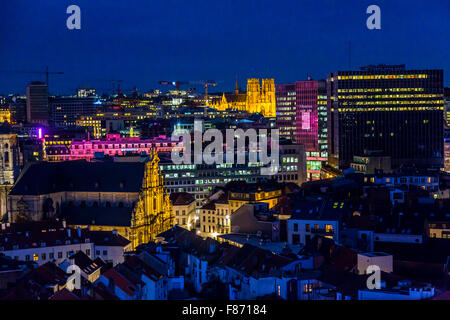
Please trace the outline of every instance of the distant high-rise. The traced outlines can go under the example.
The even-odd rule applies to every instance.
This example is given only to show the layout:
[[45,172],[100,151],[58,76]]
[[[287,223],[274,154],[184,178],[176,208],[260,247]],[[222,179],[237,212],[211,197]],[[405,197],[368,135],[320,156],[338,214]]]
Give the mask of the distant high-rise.
[[48,95],[48,87],[45,83],[39,82],[33,82],[28,85],[26,90],[27,104],[27,122],[31,123],[48,124],[49,120]]
[[297,103],[296,98],[296,84],[276,84],[276,124],[279,131],[279,137],[290,140],[294,142],[295,141],[296,125],[296,107]]
[[380,155],[392,157],[392,168],[399,168],[402,164],[409,165],[413,164],[418,167],[443,167],[443,112],[444,108],[443,89],[443,70],[406,70],[404,65],[393,66],[383,65],[362,67],[360,71],[339,71],[329,74],[327,80],[328,131],[328,142],[329,164],[342,169],[348,168],[354,156],[360,156],[375,152]]
[[326,96],[326,80],[307,80],[305,81],[298,81],[292,84],[280,84],[276,85],[276,117],[277,127],[280,131],[280,138],[285,138],[297,143],[305,145],[307,155],[308,169],[308,179],[319,179],[321,166],[321,161],[327,160],[327,127]]
[[450,87],[446,87],[445,89],[444,87],[444,96],[445,108],[444,119],[445,125],[447,129],[450,129]]
[[76,124],[76,120],[83,116],[90,116],[95,115],[97,105],[95,103],[97,99],[94,97],[77,98],[69,97],[60,97],[51,100],[49,104],[50,106],[50,121],[51,125],[56,127],[75,126]]

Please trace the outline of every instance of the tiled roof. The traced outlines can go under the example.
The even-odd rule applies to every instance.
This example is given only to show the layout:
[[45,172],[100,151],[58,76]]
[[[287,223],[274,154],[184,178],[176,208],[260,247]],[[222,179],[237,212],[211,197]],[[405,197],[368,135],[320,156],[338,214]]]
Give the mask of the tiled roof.
[[[7,230],[3,232],[0,232],[0,246],[5,250],[13,250],[16,245],[18,249],[23,249],[44,246],[42,247],[58,246],[65,245],[66,241],[70,241],[70,244],[84,243],[88,240],[96,245],[120,246],[124,247],[131,242],[118,234],[115,234],[111,231],[93,231],[86,229],[80,229],[81,236],[78,235],[78,230],[69,228],[65,229],[57,229],[17,232],[11,233]],[[70,237],[68,233],[70,229]]]
[[104,276],[109,279],[111,280],[112,279],[115,285],[128,295],[133,297],[135,293],[138,288],[129,280],[113,268],[112,268],[105,272]]
[[102,265],[98,265],[87,256],[84,252],[80,251],[78,251],[78,252],[69,257],[69,259],[73,260],[75,265],[76,265],[83,271],[87,274],[91,274],[92,273],[102,267],[100,266]]
[[64,203],[61,207],[61,211],[60,218],[65,219],[69,225],[93,225],[127,227],[131,226],[131,220],[133,208],[124,206],[125,207],[91,207],[87,206],[83,207],[79,206],[70,206]]
[[12,189],[9,195],[38,195],[47,194],[64,191],[87,192],[140,192],[143,180],[145,164],[138,162],[88,162],[80,160],[78,161],[52,162],[39,162],[33,163],[25,168]]
[[64,289],[58,291],[53,295],[48,299],[50,300],[80,300],[80,298],[70,291],[64,288]]
[[171,193],[170,195],[170,199],[172,202],[172,203],[174,206],[179,205],[187,205],[195,201],[195,199],[193,195],[189,193],[185,192],[182,192],[178,193]]
[[225,250],[221,259],[222,264],[241,272],[257,277],[261,275],[268,274],[279,270],[284,266],[291,263],[293,260],[284,256],[273,254],[272,252],[247,244],[240,248],[233,246]]

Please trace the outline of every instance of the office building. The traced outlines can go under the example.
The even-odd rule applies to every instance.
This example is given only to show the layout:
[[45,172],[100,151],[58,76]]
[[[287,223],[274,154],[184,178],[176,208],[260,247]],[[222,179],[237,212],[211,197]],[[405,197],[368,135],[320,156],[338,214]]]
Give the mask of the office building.
[[32,82],[27,86],[26,91],[26,95],[27,103],[26,107],[27,117],[27,123],[36,123],[41,124],[48,125],[49,121],[49,116],[48,93],[48,87],[45,83],[39,82]]
[[83,116],[91,116],[96,114],[97,105],[95,104],[97,99],[94,97],[74,98],[72,97],[59,97],[50,101],[50,121],[53,126],[58,127],[75,126],[77,119]]
[[309,80],[303,81],[298,81],[292,84],[280,84],[276,85],[276,107],[277,111],[276,120],[277,127],[280,131],[280,138],[286,138],[296,143],[305,145],[307,158],[307,164],[308,180],[315,180],[320,178],[320,172],[323,161],[327,161],[327,130],[326,93],[326,82],[323,80]]
[[362,67],[359,71],[339,71],[329,74],[327,79],[328,123],[328,143],[329,163],[335,167],[342,169],[349,167],[354,156],[363,156],[371,152],[376,152],[380,155],[391,157],[392,166],[393,170],[403,165],[415,165],[416,167],[439,168],[443,166],[443,112],[444,108],[443,89],[443,70],[407,70],[404,65],[390,66],[384,65]]
[[191,193],[195,196],[197,208],[201,207],[215,187],[224,186],[230,181],[243,180],[249,183],[255,183],[262,179],[267,179],[274,178],[279,182],[291,182],[300,186],[306,179],[306,157],[303,145],[297,145],[288,143],[284,144],[280,143],[279,160],[280,164],[278,172],[274,176],[261,175],[261,169],[264,165],[259,161],[255,163],[249,163],[247,157],[245,164],[226,163],[220,164],[174,164],[170,158],[161,157],[160,166],[164,180],[164,184],[169,193],[178,192],[186,192]]

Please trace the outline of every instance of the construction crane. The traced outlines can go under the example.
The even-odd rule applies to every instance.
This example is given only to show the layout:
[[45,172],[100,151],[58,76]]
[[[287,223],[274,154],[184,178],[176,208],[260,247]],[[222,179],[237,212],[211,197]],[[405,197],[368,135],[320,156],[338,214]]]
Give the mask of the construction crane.
[[124,82],[122,81],[124,80],[112,79],[101,79],[96,81],[103,82],[111,82],[112,86],[110,90],[113,95],[116,91],[116,83],[117,85],[117,94],[120,95],[120,83]]
[[175,86],[179,91],[180,89],[180,85],[190,84],[193,85],[200,85],[204,86],[205,92],[205,104],[209,103],[208,102],[208,86],[216,86],[217,82],[213,80],[209,80],[191,81],[180,81],[176,80],[178,81],[159,81],[158,83],[161,85],[168,85]]
[[205,80],[203,84],[205,89],[205,104],[208,105],[208,86],[215,86],[218,84],[214,81],[210,80]]
[[65,73],[60,71],[55,72],[53,71],[49,71],[48,66],[47,66],[45,71],[33,71],[15,70],[1,70],[1,72],[21,73],[32,74],[45,74],[46,78],[46,85],[49,86],[49,75],[60,75]]

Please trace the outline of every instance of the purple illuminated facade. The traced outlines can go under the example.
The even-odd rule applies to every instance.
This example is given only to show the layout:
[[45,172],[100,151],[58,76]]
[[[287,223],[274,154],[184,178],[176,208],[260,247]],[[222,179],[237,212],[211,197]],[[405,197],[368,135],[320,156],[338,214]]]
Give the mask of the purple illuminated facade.
[[48,149],[47,152],[50,161],[84,160],[89,161],[95,158],[95,154],[98,153],[109,156],[121,156],[129,154],[149,155],[154,149],[159,153],[170,153],[174,149],[181,151],[183,147],[181,142],[177,141],[173,141],[170,137],[160,136],[148,139],[141,139],[138,137],[121,137],[120,134],[114,134],[112,133],[107,135],[106,139],[102,140],[83,140],[81,141],[73,140],[69,148],[62,146],[58,146]]
[[325,156],[327,143],[326,138],[326,81],[308,80],[306,81],[298,81],[293,84],[280,84],[276,86],[277,127],[280,129],[280,137],[292,140],[296,143],[300,143],[305,145],[306,151],[313,152],[319,152],[321,156]]
[[320,174],[321,162],[327,160],[327,130],[326,91],[326,82],[323,80],[308,80],[304,81],[298,81],[292,84],[280,84],[276,85],[276,98],[277,126],[280,131],[280,138],[285,138],[297,143],[305,145],[308,163],[308,180],[320,179]]
[[295,139],[296,143],[300,143],[305,145],[306,151],[314,152],[318,152],[318,110],[317,106],[318,94],[318,81],[298,81],[295,83],[296,95],[296,108],[295,131]]

